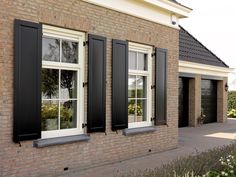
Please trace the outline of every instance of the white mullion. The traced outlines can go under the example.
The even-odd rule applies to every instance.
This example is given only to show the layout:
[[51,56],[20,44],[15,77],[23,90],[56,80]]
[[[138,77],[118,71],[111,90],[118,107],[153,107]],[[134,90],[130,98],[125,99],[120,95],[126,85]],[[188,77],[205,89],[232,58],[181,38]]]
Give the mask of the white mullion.
[[61,69],[59,69],[59,101],[58,99],[59,104],[59,108],[58,121],[58,130],[60,130],[60,111],[61,113],[60,107],[61,107],[60,103],[61,91]]
[[137,76],[135,76],[135,122],[137,122]]
[[67,70],[73,70],[75,71],[81,68],[82,67],[78,65],[80,64],[67,63],[63,63],[48,61],[42,61],[42,67],[45,68],[51,68],[60,69],[58,68],[62,69],[60,68]]
[[67,101],[68,100],[77,101],[77,98],[70,98],[68,99],[42,99],[42,101]]
[[147,71],[133,70],[129,70],[129,74],[132,75],[146,76],[149,76],[149,72]]

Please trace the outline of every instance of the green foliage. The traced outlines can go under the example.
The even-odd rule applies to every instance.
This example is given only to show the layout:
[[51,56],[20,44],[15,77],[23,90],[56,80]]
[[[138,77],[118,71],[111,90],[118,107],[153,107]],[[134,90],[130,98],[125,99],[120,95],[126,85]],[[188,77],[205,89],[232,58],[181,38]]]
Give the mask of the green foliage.
[[232,118],[236,118],[236,110],[234,109],[233,109],[229,111],[227,115],[228,117]]
[[233,110],[231,109],[236,109],[236,91],[231,91],[229,92],[228,93],[228,111]]
[[[130,115],[131,114],[135,114],[135,105],[137,104],[129,104],[128,107],[128,114]],[[137,107],[137,116],[142,116],[142,106],[139,104],[138,103],[136,109]]]
[[198,152],[194,155],[190,155],[187,157],[177,159],[168,164],[161,166],[163,167],[152,169],[148,169],[144,171],[139,171],[138,173],[118,174],[115,176],[120,177],[204,177],[215,177],[219,176],[219,177],[223,176],[222,173],[223,172],[224,176],[226,172],[229,177],[236,177],[235,173],[232,173],[231,164],[235,170],[236,166],[235,160],[233,160],[236,155],[236,142],[229,145],[209,150],[206,152],[198,153]]

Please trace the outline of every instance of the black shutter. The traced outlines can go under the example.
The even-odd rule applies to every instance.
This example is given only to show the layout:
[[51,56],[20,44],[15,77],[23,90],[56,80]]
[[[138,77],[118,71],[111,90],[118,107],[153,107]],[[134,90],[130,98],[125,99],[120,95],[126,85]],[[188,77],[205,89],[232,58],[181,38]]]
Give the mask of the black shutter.
[[88,64],[88,110],[87,121],[88,131],[89,133],[94,132],[105,132],[105,106],[106,100],[105,102],[106,96],[105,98],[106,88],[106,38],[104,37],[93,35],[89,35],[89,40],[88,45],[89,43]]
[[112,130],[114,131],[119,129],[123,129],[128,127],[128,97],[128,42],[124,41],[117,40],[113,40],[113,45],[112,54],[113,60],[112,67],[113,65],[112,72],[112,123]]
[[41,82],[40,76],[41,74],[42,33],[42,28],[40,24],[18,20],[15,20],[14,54],[15,59],[14,72],[14,119],[13,138],[14,142],[19,142],[19,141],[36,139],[41,137],[41,86],[40,88]]
[[166,92],[167,86],[166,88],[167,80],[167,51],[166,49],[162,49],[156,48],[156,84],[155,103],[155,114],[156,120],[155,124],[157,125],[166,124]]

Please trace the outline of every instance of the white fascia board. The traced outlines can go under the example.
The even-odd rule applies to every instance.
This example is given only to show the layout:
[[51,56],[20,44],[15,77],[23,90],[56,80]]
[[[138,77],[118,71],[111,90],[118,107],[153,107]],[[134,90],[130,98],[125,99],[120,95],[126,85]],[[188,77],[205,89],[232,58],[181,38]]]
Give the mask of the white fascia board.
[[159,7],[167,10],[175,14],[180,18],[185,18],[189,16],[189,14],[192,10],[193,9],[188,8],[176,3],[166,0],[143,0],[146,2]]
[[228,77],[228,74],[234,71],[234,69],[230,68],[221,67],[209,65],[202,64],[191,62],[181,61],[180,59],[179,64],[179,72],[186,73],[197,74],[204,75],[215,76]]
[[[163,5],[155,5],[145,1],[147,0],[83,0],[83,1],[100,6],[120,12],[140,18],[158,23],[167,26],[174,28],[179,29],[178,19],[182,16],[186,17],[188,13],[183,10],[181,10],[182,6],[178,5],[178,7],[173,7],[176,5],[172,5],[176,3],[170,3],[167,1],[161,0],[157,0],[158,2],[162,4]],[[173,16],[176,16],[176,23],[172,23]],[[164,3],[169,8],[169,9],[164,7]],[[172,10],[170,10],[171,6]]]

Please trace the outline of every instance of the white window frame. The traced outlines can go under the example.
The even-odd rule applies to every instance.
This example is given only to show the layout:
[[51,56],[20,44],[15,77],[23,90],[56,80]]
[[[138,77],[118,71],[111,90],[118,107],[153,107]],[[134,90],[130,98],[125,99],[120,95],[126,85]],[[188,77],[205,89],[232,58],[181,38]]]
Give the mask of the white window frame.
[[[60,28],[52,26],[47,25],[43,25],[43,37],[50,37],[54,38],[67,40],[71,41],[78,42],[78,64],[68,63],[63,63],[48,61],[43,61],[42,59],[42,68],[55,69],[67,70],[76,71],[77,73],[77,109],[77,115],[76,119],[77,123],[77,128],[66,129],[56,130],[42,131],[42,139],[66,136],[82,134],[84,133],[84,131],[81,125],[85,122],[84,117],[85,116],[84,111],[84,91],[83,87],[84,77],[84,70],[85,64],[84,66],[85,54],[85,46],[84,48],[83,43],[85,40],[85,33],[80,32],[72,30]],[[61,56],[61,49],[60,51],[60,58]],[[60,86],[59,88],[59,94],[60,92]]]
[[128,72],[128,75],[135,75],[146,76],[147,80],[147,114],[146,121],[140,122],[138,122],[128,123],[128,128],[137,128],[141,127],[152,126],[151,118],[152,112],[152,92],[151,88],[152,82],[152,55],[153,47],[151,46],[141,44],[130,42],[129,43],[129,51],[139,52],[147,54],[147,71],[131,70],[129,68]]

